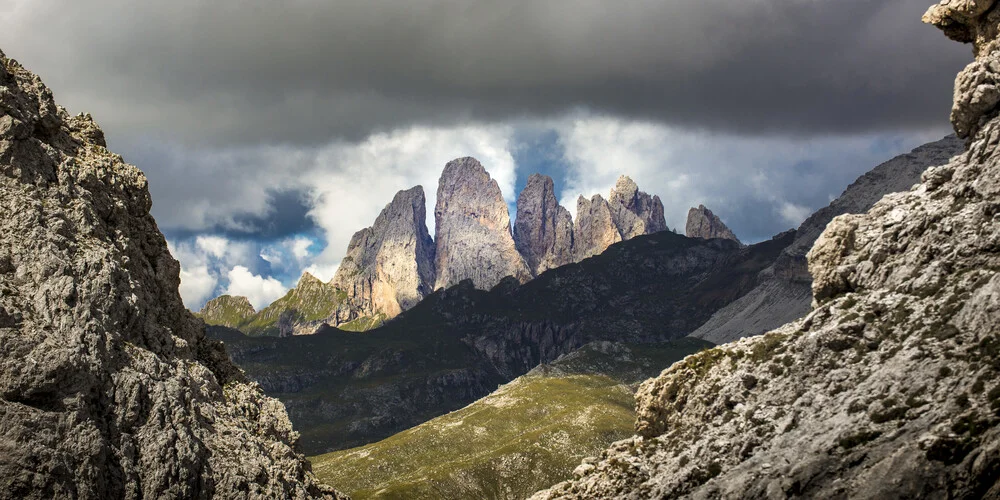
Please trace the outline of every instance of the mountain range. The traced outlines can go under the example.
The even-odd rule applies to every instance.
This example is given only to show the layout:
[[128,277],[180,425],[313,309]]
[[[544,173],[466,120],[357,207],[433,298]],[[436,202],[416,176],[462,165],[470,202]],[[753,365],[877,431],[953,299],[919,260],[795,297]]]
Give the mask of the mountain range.
[[350,331],[364,331],[380,325],[412,307],[435,290],[470,280],[475,288],[488,290],[510,275],[523,284],[547,270],[602,253],[613,243],[667,230],[660,198],[643,193],[627,175],[619,178],[607,201],[599,195],[578,199],[578,216],[575,224],[568,210],[557,204],[552,178],[534,173],[518,197],[516,225],[512,229],[507,206],[497,183],[476,159],[467,157],[448,162],[440,178],[435,211],[435,239],[430,236],[425,223],[425,197],[421,185],[397,193],[371,226],[355,233],[333,279],[326,284],[306,272],[296,287],[259,313],[248,308],[248,299],[224,295],[208,301],[198,315],[208,324],[235,328],[249,335],[285,336],[315,333],[322,324]]
[[[489,393],[493,388],[592,341],[656,343],[691,335],[712,341],[705,333],[724,317],[733,338],[759,335],[761,325],[804,316],[812,299],[804,257],[797,258],[834,216],[853,210],[861,211],[880,196],[919,182],[919,172],[962,150],[961,142],[952,135],[882,164],[857,180],[840,197],[802,223],[803,233],[791,230],[763,243],[745,246],[734,238],[702,238],[716,233],[685,237],[666,230],[613,243],[598,255],[551,269],[525,283],[510,275],[488,291],[477,289],[472,279],[434,293],[401,315],[360,337],[322,325],[311,338],[253,338],[219,327],[210,327],[210,334],[224,341],[232,358],[270,394],[284,402],[303,437],[303,448],[309,455],[369,443],[463,406]],[[541,199],[548,199],[545,220],[560,220],[548,178],[535,175],[525,191],[542,193]],[[712,213],[703,207],[691,210],[689,229],[707,227],[732,234]],[[612,194],[636,192],[633,184],[623,177]],[[538,211],[536,204],[522,203],[524,210]],[[742,324],[727,318],[755,318]]]

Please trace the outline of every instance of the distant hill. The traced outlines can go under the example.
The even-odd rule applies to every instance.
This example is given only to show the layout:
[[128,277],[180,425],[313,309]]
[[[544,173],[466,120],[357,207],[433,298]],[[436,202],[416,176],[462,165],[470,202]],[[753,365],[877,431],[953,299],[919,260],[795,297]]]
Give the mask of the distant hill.
[[527,373],[468,406],[419,425],[377,443],[311,458],[314,472],[326,483],[337,485],[356,499],[377,498],[434,499],[443,498],[520,499],[543,487],[570,477],[580,460],[633,433],[633,390],[639,381],[658,374],[662,368],[713,344],[695,339],[687,338],[660,344],[618,344],[607,342],[593,343]]
[[225,295],[210,300],[198,314],[208,325],[232,328],[251,336],[285,336],[311,334],[324,324],[333,323],[343,330],[364,331],[381,324],[384,319],[383,315],[362,316],[348,301],[346,292],[331,283],[325,283],[308,273],[304,273],[296,286],[279,299],[260,311],[256,312],[245,297]]

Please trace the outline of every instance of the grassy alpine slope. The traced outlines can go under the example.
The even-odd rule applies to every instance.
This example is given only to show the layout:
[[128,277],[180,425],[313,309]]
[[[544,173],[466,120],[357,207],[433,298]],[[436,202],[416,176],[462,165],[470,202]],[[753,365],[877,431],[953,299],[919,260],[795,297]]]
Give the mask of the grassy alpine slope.
[[671,342],[649,345],[593,343],[518,378],[470,405],[370,445],[312,457],[314,471],[323,480],[350,492],[354,498],[404,498],[408,499],[469,498],[494,499],[522,498],[541,487],[569,478],[581,459],[597,454],[611,443],[634,433],[633,389],[635,384],[690,354],[711,346],[708,342],[686,338]]

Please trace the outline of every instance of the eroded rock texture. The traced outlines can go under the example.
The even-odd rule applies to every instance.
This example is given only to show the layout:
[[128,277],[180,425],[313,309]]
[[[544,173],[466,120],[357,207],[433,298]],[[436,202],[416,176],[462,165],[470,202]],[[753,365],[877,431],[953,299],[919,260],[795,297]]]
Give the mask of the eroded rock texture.
[[[924,19],[943,28],[950,37],[975,43],[977,59],[958,77],[953,121],[959,136],[968,139],[970,149],[947,164],[927,170],[915,190],[886,196],[866,214],[838,216],[828,225],[808,255],[815,305],[806,317],[759,338],[746,339],[693,356],[643,384],[637,395],[637,437],[621,442],[577,470],[578,478],[536,495],[540,498],[808,497],[813,498],[1000,498],[1000,235],[1000,120],[995,106],[983,107],[992,89],[979,85],[996,74],[998,13],[992,1],[951,0],[933,7]],[[980,99],[965,100],[978,92]]]
[[608,202],[616,226],[623,240],[627,240],[637,236],[667,230],[662,203],[658,196],[651,196],[644,192],[640,192],[635,182],[630,177],[622,175],[617,181],[616,186],[611,190]]
[[574,228],[574,259],[578,261],[601,253],[611,245],[623,240],[614,221],[609,203],[599,193],[588,200],[582,196],[578,197],[577,210],[577,217]]
[[145,175],[105,148],[103,134],[88,115],[69,116],[39,79],[0,52],[0,346],[0,495],[10,498],[330,498],[336,494],[317,483],[306,460],[296,450],[297,436],[280,402],[265,396],[229,361],[221,344],[206,340],[204,324],[185,309],[178,294],[179,268],[149,212],[151,204]]
[[508,209],[498,185],[475,158],[466,157],[451,161],[446,166],[439,181],[435,212],[436,226],[435,234],[436,242],[435,269],[437,273],[435,289],[453,286],[469,278],[477,289],[490,289],[506,276],[512,276],[522,283],[531,279],[531,273],[517,250],[512,236]]
[[408,190],[398,192],[390,203],[385,207],[371,227],[361,230],[353,236],[346,254],[333,280],[333,285],[345,291],[351,304],[363,316],[375,316],[379,314],[392,317],[413,306],[432,291],[435,279],[434,264],[434,243],[428,232],[425,221],[425,198],[422,186],[417,186]]
[[699,205],[699,207],[690,209],[686,221],[686,236],[694,238],[712,239],[717,238],[727,239],[738,242],[740,241],[731,230],[723,223],[721,219],[710,210],[703,205]]
[[634,181],[627,176],[621,176],[610,192],[610,197],[607,201],[600,195],[595,195],[589,200],[581,196],[578,200],[577,217],[574,227],[573,242],[574,248],[573,253],[575,262],[602,253],[612,244],[631,239],[637,236],[656,233],[667,229],[664,216],[664,208],[658,196],[652,196],[640,191]]
[[568,210],[559,204],[554,191],[554,184],[551,177],[533,173],[529,178],[526,186],[517,199],[517,214],[513,234],[517,249],[521,253],[533,274],[537,276],[541,272],[573,262],[573,220]]

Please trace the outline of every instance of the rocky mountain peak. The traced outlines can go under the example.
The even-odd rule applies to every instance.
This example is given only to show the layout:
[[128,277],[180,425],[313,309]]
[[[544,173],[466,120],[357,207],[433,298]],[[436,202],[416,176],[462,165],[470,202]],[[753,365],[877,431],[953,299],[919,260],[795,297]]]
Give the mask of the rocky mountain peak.
[[577,204],[577,217],[574,228],[574,256],[577,261],[599,254],[615,243],[622,241],[622,237],[614,221],[611,209],[608,203],[599,193],[588,199],[580,195]]
[[734,233],[723,223],[721,219],[710,210],[703,205],[700,205],[696,208],[691,208],[688,213],[686,225],[686,236],[693,238],[713,239],[718,238],[727,239],[740,242]]
[[297,283],[296,288],[317,288],[325,284],[318,278],[312,274],[306,271],[302,273],[298,282]]
[[350,242],[347,252],[333,280],[334,285],[346,292],[350,302],[363,316],[378,316],[393,317],[412,306],[432,291],[435,276],[434,267],[434,245],[425,223],[425,196],[422,186],[416,186],[410,189],[399,191],[379,215],[372,226],[356,233]]
[[532,174],[528,179],[526,186],[519,196],[517,202],[517,214],[513,234],[517,249],[523,256],[533,274],[537,275],[546,270],[573,262],[573,218],[567,209],[558,204],[551,177],[539,174]]
[[531,278],[531,272],[517,249],[513,239],[508,209],[498,184],[476,158],[467,157],[454,160],[447,164],[439,181],[435,211],[436,229],[435,269],[437,273],[435,288],[446,288],[470,278],[478,289],[490,289],[506,276],[513,276],[523,283]]
[[334,497],[336,493],[318,484],[307,461],[296,450],[298,438],[281,403],[265,396],[229,360],[220,343],[206,339],[204,324],[185,309],[178,293],[179,267],[150,213],[151,200],[145,175],[106,149],[100,129],[87,114],[72,117],[54,101],[51,91],[34,75],[0,53],[0,342],[5,347],[0,356],[0,418],[5,423],[0,448],[0,470],[6,495],[15,498],[139,498],[143,497],[210,498]]
[[242,296],[222,295],[207,302],[198,315],[208,324],[225,326],[231,328],[236,328],[245,321],[256,313],[254,308],[247,297]]
[[639,189],[637,184],[627,175],[621,175],[617,180],[615,185],[611,191],[611,200],[616,201],[628,207],[632,207],[637,204],[639,196]]
[[615,187],[611,190],[608,202],[616,225],[624,241],[640,235],[649,234],[666,230],[663,205],[658,196],[652,196],[640,191],[637,185],[629,176],[621,175],[617,181]]

